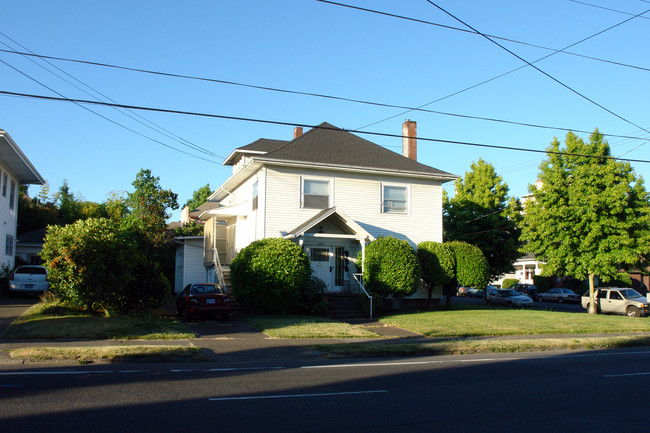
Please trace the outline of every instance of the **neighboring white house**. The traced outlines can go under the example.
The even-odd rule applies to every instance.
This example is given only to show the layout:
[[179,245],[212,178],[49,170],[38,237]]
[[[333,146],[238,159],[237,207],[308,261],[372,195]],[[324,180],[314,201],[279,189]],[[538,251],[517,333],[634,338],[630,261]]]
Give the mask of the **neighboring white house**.
[[19,194],[18,189],[20,184],[36,184],[41,185],[46,182],[16,144],[6,131],[0,129],[0,264],[13,268],[15,263],[17,228],[18,204]]
[[206,280],[206,270],[203,264],[203,236],[187,236],[185,237],[177,237],[174,239],[176,247],[174,292],[180,293],[185,286],[191,283],[201,282]]
[[210,196],[208,202],[191,213],[205,222],[204,261],[209,277],[218,280],[220,264],[228,265],[239,250],[256,240],[273,237],[284,237],[300,244],[309,257],[315,274],[327,284],[329,292],[342,292],[351,285],[356,268],[352,264],[368,242],[381,236],[393,236],[406,240],[413,246],[423,241],[442,242],[442,184],[459,177],[417,162],[416,124],[407,120],[403,126],[403,156],[327,123],[323,123],[303,134],[301,128],[295,128],[293,141],[261,139],[233,151],[223,164],[233,166],[233,175]]

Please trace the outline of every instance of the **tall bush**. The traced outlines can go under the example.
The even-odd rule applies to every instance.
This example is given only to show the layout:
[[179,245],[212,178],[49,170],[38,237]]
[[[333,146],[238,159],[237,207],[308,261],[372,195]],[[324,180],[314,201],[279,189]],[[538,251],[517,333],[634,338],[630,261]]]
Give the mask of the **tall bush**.
[[478,247],[464,242],[456,241],[446,243],[454,252],[456,260],[456,280],[461,285],[485,289],[489,282],[490,271],[489,264],[484,255]]
[[365,251],[364,270],[363,274],[365,287],[371,292],[379,294],[383,296],[392,295],[398,298],[411,295],[418,290],[420,282],[420,268],[416,252],[407,241],[390,236],[379,238],[369,243]]
[[231,263],[231,283],[235,297],[245,306],[251,310],[268,314],[285,314],[298,311],[303,299],[303,293],[309,286],[311,271],[309,259],[305,252],[296,244],[288,240],[280,238],[267,238],[252,243],[240,251]]
[[170,292],[169,283],[156,267],[152,265],[130,232],[123,230],[113,221],[102,218],[85,219],[66,226],[49,226],[41,255],[47,269],[52,292],[59,298],[71,304],[91,310],[102,310],[108,314],[120,314],[141,313],[155,308],[164,303]]
[[417,253],[421,269],[421,275],[423,283],[427,289],[428,293],[428,299],[431,299],[434,286],[439,285],[446,285],[455,279],[456,263],[456,259],[453,250],[446,244],[430,241],[425,241],[417,245]]

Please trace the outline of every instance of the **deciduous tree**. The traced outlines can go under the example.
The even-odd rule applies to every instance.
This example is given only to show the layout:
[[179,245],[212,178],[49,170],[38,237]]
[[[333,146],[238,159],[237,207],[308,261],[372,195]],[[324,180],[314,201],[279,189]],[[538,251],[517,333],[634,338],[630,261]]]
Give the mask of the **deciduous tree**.
[[509,188],[491,164],[479,159],[477,163],[473,163],[464,177],[455,180],[455,194],[452,199],[445,193],[443,201],[443,225],[445,242],[460,241],[475,245],[482,251],[489,263],[490,277],[493,278],[513,270],[512,264],[520,255],[520,238],[521,206],[518,200],[508,196]]
[[597,129],[586,143],[570,131],[567,135],[564,148],[556,138],[547,150],[547,157],[540,166],[541,187],[529,186],[533,198],[526,206],[522,238],[526,242],[525,249],[544,262],[543,274],[565,276],[589,280],[591,303],[590,313],[596,313],[593,295],[594,279],[596,275],[606,282],[615,277],[620,267],[633,266],[639,262],[639,258],[650,251],[650,214],[649,199],[642,178],[637,176],[629,163],[615,160],[611,156],[610,148]]

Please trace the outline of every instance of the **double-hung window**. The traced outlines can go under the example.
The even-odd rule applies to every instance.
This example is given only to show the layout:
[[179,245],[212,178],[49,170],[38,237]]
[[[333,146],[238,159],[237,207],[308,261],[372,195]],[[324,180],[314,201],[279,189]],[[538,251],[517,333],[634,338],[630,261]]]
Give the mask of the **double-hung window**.
[[303,179],[303,189],[302,206],[303,208],[318,209],[325,209],[330,207],[330,182],[326,180],[317,180]]
[[5,255],[10,256],[14,255],[14,237],[11,235],[7,234],[6,236],[5,249]]
[[7,196],[7,187],[8,177],[6,173],[3,173],[2,176],[2,196],[5,197]]
[[408,188],[405,186],[387,185],[383,185],[382,190],[382,200],[383,204],[382,209],[382,213],[400,213],[404,214],[407,213],[408,205]]

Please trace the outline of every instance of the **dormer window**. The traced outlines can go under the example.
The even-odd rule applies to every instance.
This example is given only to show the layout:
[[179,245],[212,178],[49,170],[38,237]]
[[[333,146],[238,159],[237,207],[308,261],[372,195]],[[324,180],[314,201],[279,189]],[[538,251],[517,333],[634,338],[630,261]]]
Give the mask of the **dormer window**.
[[316,180],[304,179],[303,181],[302,208],[319,209],[325,209],[330,207],[330,182],[325,180]]

